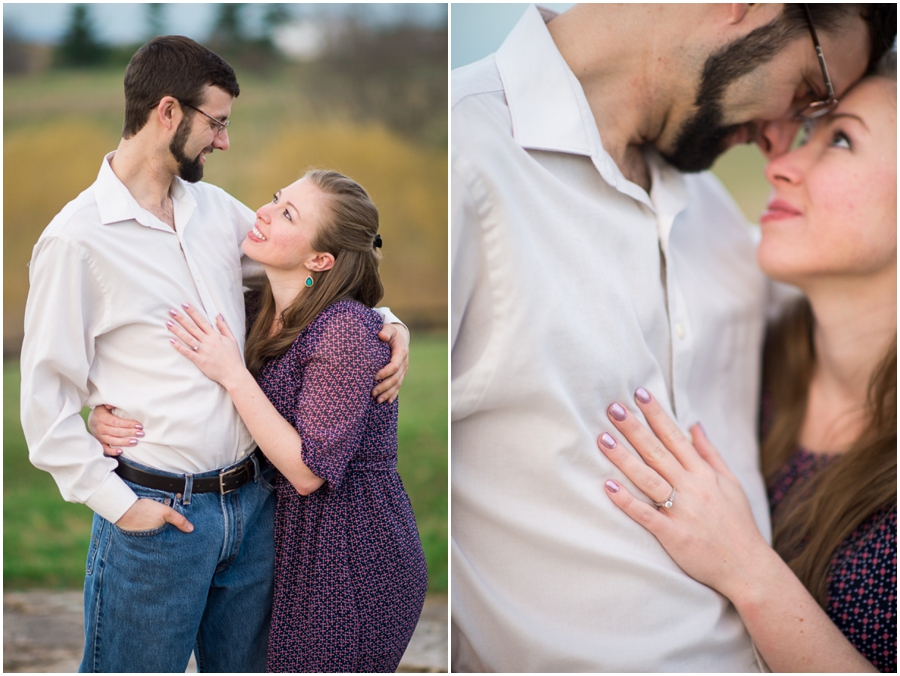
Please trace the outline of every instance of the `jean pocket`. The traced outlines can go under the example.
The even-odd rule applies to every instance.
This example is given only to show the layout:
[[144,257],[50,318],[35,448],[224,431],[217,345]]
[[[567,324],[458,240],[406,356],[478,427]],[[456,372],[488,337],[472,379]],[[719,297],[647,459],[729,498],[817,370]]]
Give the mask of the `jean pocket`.
[[[142,486],[126,481],[135,493],[139,499],[149,499],[176,510],[177,512],[182,513],[179,503],[174,494]],[[125,529],[115,524],[113,526],[117,532],[130,537],[144,537],[156,535],[163,532],[170,524],[164,521],[161,525],[150,529],[140,530],[133,530]]]
[[91,538],[86,563],[86,575],[88,576],[92,574],[95,562],[100,546],[104,532],[105,527],[108,521],[95,515],[94,520],[94,524],[92,528]]
[[267,492],[272,493],[275,491],[274,483],[277,472],[276,468],[272,465],[267,465],[262,468],[259,477],[259,483]]

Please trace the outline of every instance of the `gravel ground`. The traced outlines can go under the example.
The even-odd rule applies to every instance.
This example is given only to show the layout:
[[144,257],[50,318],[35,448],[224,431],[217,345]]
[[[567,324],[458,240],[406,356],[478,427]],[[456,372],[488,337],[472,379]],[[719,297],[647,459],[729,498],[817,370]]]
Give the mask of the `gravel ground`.
[[[80,662],[83,643],[83,626],[82,593],[71,591],[62,592],[31,591],[3,593],[3,672],[75,673]],[[399,668],[399,672],[421,672],[444,673],[448,671],[448,612],[446,596],[429,596],[415,633]],[[197,672],[193,657],[187,672]]]

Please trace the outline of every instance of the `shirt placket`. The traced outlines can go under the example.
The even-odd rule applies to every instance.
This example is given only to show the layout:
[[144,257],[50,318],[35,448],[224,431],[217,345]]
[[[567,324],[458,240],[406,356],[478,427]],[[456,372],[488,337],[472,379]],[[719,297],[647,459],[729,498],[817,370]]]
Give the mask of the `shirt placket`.
[[187,243],[185,236],[185,231],[193,212],[193,205],[176,202],[175,211],[176,232],[182,252],[190,272],[207,318],[211,323],[215,323],[215,317],[220,313],[206,283],[200,267],[191,254],[191,248]]
[[687,392],[687,387],[694,350],[694,336],[685,301],[678,278],[678,271],[673,257],[670,253],[671,240],[668,236],[678,213],[657,213],[659,231],[667,234],[665,245],[661,247],[665,264],[667,309],[668,315],[670,355],[670,397],[677,420],[683,424],[691,408]]

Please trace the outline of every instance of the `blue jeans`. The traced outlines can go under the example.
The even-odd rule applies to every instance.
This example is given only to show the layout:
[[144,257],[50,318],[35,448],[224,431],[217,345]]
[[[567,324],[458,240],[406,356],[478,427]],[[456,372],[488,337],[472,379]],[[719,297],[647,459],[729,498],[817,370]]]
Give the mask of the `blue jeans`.
[[[273,593],[275,496],[267,473],[232,493],[169,493],[126,482],[140,498],[150,498],[174,508],[194,525],[193,533],[184,533],[168,523],[149,531],[125,531],[95,514],[87,561],[84,596],[85,616],[85,650],[79,672],[184,672],[194,650],[200,672],[264,672]],[[216,470],[193,477],[217,476]]]

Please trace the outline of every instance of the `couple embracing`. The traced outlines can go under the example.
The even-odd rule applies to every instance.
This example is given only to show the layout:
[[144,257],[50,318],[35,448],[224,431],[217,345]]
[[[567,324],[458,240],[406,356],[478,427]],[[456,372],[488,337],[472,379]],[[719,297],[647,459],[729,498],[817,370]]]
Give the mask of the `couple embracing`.
[[[406,367],[408,333],[387,310],[373,310],[380,300],[378,211],[364,188],[344,175],[311,169],[254,213],[224,191],[199,181],[210,153],[229,149],[228,125],[232,102],[241,93],[233,70],[224,60],[190,39],[172,36],[155,38],[134,54],[125,74],[125,123],[119,149],[103,158],[96,182],[62,210],[40,237],[32,256],[22,359],[22,420],[32,463],[52,474],[66,500],[87,504],[95,513],[85,577],[85,649],[80,671],[183,672],[193,650],[200,670],[218,672],[395,671],[415,628],[425,597],[427,570],[413,514],[396,468],[398,392]],[[79,414],[84,405],[93,407],[90,436]]]
[[[452,663],[454,671],[542,672],[896,671],[896,54],[896,5],[819,4],[580,4],[560,15],[532,6],[495,54],[455,72],[452,82]],[[729,196],[706,170],[731,145],[756,141],[768,159],[769,201],[758,230],[746,223]]]

